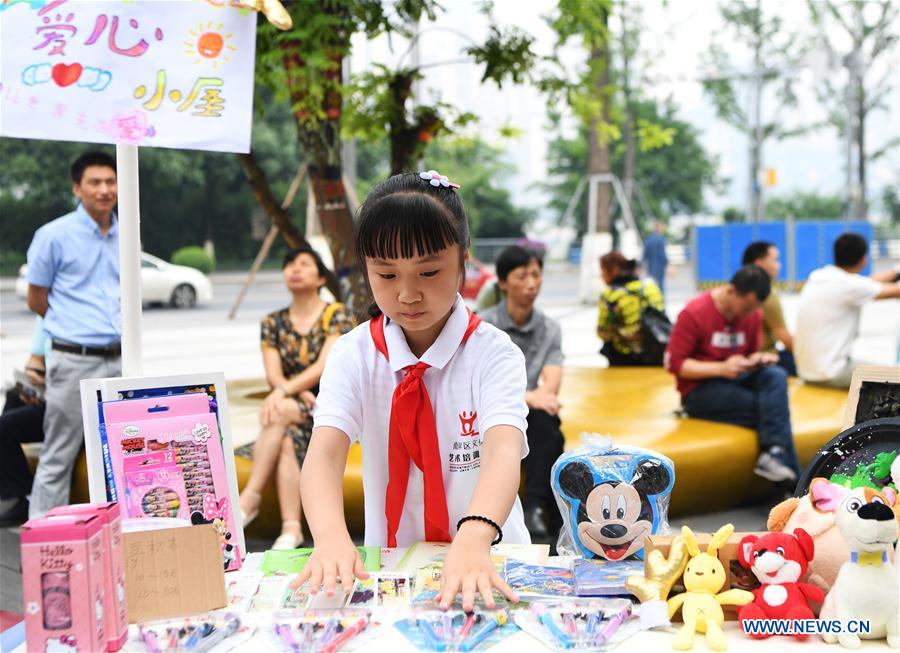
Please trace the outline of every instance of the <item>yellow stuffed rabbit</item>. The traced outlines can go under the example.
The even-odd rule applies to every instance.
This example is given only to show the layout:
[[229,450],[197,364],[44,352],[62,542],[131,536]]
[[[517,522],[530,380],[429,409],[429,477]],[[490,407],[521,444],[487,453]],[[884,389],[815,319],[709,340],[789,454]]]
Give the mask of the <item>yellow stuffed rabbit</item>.
[[683,526],[681,531],[690,557],[682,580],[687,592],[668,598],[669,618],[681,608],[684,625],[673,638],[672,647],[677,650],[688,650],[692,648],[695,632],[706,633],[706,640],[711,649],[720,651],[726,648],[722,627],[724,620],[722,605],[746,605],[754,600],[752,592],[734,589],[719,593],[726,581],[725,569],[717,557],[717,551],[728,539],[734,530],[733,525],[727,524],[719,529],[712,538],[706,552],[700,553],[696,538],[690,528]]

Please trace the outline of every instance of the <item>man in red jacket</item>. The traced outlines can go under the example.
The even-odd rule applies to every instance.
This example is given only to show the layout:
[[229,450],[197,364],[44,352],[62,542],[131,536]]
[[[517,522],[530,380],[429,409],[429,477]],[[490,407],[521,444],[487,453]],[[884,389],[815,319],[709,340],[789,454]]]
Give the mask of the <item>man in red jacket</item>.
[[677,318],[665,356],[665,368],[675,376],[685,411],[692,417],[745,426],[757,430],[760,452],[753,472],[771,481],[787,486],[797,482],[799,467],[793,441],[787,392],[787,374],[777,365],[777,355],[760,351],[762,320],[761,307],[772,289],[768,273],[753,264],[740,269],[726,285],[715,288],[690,301]]

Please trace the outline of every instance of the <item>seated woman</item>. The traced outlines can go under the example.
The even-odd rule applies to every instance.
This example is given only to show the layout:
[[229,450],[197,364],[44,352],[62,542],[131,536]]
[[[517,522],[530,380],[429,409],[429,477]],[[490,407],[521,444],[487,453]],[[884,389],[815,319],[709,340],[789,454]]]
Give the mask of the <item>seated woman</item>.
[[643,346],[641,324],[643,314],[648,306],[664,311],[663,297],[658,285],[651,279],[640,280],[636,275],[637,261],[625,258],[621,252],[614,250],[600,258],[601,274],[607,286],[600,297],[597,333],[604,343],[600,353],[608,359],[610,366],[631,366],[662,365],[662,361],[649,362],[642,359]]
[[240,495],[240,504],[245,526],[258,515],[263,487],[274,471],[282,521],[282,532],[273,545],[272,549],[293,549],[304,542],[301,526],[300,472],[312,431],[312,420],[310,415],[327,354],[339,336],[352,329],[350,313],[339,303],[328,304],[320,298],[319,291],[326,281],[327,269],[318,254],[308,245],[288,252],[283,261],[283,272],[286,285],[293,297],[291,305],[268,315],[262,320],[261,331],[263,359],[268,383],[273,388],[264,401],[260,411],[261,431],[256,443],[237,453],[244,456],[252,446],[253,466],[249,480]]

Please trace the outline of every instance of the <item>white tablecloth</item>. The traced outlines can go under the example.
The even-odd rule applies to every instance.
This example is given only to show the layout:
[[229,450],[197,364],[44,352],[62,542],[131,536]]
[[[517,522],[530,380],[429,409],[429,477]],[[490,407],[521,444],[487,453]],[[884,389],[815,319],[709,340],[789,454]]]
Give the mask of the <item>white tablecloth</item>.
[[[762,653],[765,649],[771,652],[792,651],[803,652],[826,651],[837,653],[843,650],[836,645],[826,645],[820,638],[812,637],[804,642],[788,637],[774,637],[767,640],[753,640],[741,633],[737,622],[728,621],[724,627],[729,653]],[[671,650],[671,638],[681,624],[676,624],[672,629],[639,632],[613,649],[618,653],[648,653]],[[398,629],[384,622],[366,643],[358,649],[367,653],[411,653],[418,650]],[[270,624],[270,616],[260,612],[251,612],[241,616],[248,623],[258,624],[257,630],[251,638],[232,650],[236,653],[258,653],[262,651],[276,651],[274,638],[261,630]],[[524,632],[520,631],[503,640],[490,649],[491,653],[523,653],[548,650],[542,643]],[[226,581],[234,580],[238,575],[251,574],[258,568],[262,554],[250,554],[242,570],[226,575]],[[131,625],[130,636],[123,650],[127,652],[147,650],[138,639],[137,626]],[[406,617],[398,611],[378,611],[375,620],[401,619]],[[892,650],[882,641],[863,641],[863,649]],[[710,651],[703,634],[697,634],[694,645],[694,651]],[[566,566],[569,561],[563,558],[549,558],[547,565]],[[391,557],[383,570],[388,571],[397,560]],[[14,650],[23,653],[26,649],[24,644]]]

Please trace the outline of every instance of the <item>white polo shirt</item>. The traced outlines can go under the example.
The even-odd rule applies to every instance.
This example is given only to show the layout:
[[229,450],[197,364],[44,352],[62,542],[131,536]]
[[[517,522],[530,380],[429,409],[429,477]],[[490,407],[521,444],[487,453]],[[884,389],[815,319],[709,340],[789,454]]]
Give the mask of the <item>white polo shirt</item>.
[[862,306],[875,299],[881,291],[883,284],[868,277],[846,271],[833,265],[827,265],[812,272],[800,295],[796,331],[794,338],[794,353],[799,376],[807,381],[828,381],[839,376],[850,360],[854,342],[858,335]]
[[[466,515],[479,475],[484,434],[495,425],[511,425],[522,432],[521,458],[528,455],[525,393],[526,377],[524,356],[505,333],[482,321],[463,347],[459,346],[470,321],[464,302],[458,295],[451,315],[437,340],[420,359],[431,366],[423,376],[435,415],[451,536],[455,536],[457,520]],[[388,433],[393,392],[404,376],[402,368],[420,362],[411,352],[400,326],[385,318],[384,334],[390,361],[375,349],[368,322],[360,325],[336,341],[327,358],[314,411],[314,427],[335,427],[362,445],[363,482],[365,501],[365,545],[386,546],[385,494],[388,480]],[[423,474],[412,461],[405,502],[397,534],[397,545],[402,547],[425,539]],[[531,543],[518,497],[503,528],[504,543]]]

